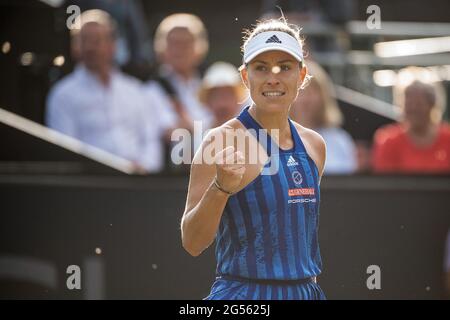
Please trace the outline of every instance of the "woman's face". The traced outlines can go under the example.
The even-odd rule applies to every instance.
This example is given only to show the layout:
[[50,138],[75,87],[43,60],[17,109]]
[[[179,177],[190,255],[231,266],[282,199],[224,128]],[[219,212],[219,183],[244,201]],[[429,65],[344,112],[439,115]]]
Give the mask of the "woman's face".
[[298,90],[302,83],[306,72],[306,68],[300,69],[300,65],[298,61],[289,54],[281,51],[267,51],[255,57],[241,72],[242,79],[249,90],[252,99],[257,106],[271,112],[275,112],[288,109],[297,96]]

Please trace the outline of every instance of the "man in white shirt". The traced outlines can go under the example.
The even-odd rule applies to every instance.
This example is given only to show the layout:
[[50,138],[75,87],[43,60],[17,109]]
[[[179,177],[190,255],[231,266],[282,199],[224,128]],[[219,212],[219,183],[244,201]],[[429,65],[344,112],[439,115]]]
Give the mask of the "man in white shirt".
[[90,10],[83,13],[80,17],[82,26],[79,33],[80,43],[80,63],[76,68],[74,72],[57,83],[48,95],[46,121],[48,126],[54,129],[87,143],[129,160],[151,172],[159,171],[162,167],[162,158],[161,145],[159,139],[161,130],[158,125],[156,113],[151,118],[146,110],[152,107],[148,105],[149,101],[144,98],[144,93],[141,83],[117,70],[113,66],[115,47],[115,27],[114,22],[107,13],[99,10]]

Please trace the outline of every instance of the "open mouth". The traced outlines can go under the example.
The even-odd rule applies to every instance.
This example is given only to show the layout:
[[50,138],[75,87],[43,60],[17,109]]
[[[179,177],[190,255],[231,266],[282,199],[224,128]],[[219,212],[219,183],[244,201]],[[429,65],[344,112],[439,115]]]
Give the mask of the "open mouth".
[[286,92],[278,91],[266,91],[262,93],[263,96],[268,97],[279,97],[284,95],[285,93]]

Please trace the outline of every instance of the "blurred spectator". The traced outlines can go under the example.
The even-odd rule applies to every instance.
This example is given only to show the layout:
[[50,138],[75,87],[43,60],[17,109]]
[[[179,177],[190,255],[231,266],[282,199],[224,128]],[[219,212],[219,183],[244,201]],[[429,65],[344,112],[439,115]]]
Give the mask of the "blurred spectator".
[[385,126],[377,130],[374,137],[374,171],[381,173],[450,173],[450,128],[448,124],[441,122],[445,106],[445,93],[443,87],[429,71],[422,68],[411,67],[401,70],[398,76],[399,83],[394,89],[395,105],[400,106],[402,111],[402,122]]
[[113,18],[117,25],[115,61],[121,66],[130,64],[141,65],[144,63],[151,63],[152,58],[151,41],[148,31],[148,27],[143,13],[144,11],[140,0],[67,0],[64,6],[77,5],[83,11],[95,9],[99,9],[108,13]]
[[[207,32],[201,20],[196,15],[181,13],[167,16],[159,25],[156,31],[154,42],[155,53],[160,66],[156,79],[147,83],[146,88],[148,92],[160,97],[163,102],[161,106],[162,111],[159,120],[167,129],[165,136],[165,159],[169,168],[175,169],[171,164],[170,154],[173,144],[170,140],[172,131],[177,128],[182,128],[193,131],[194,121],[201,121],[204,129],[211,127],[212,116],[208,109],[199,101],[198,96],[201,80],[197,69],[207,53],[209,45],[207,37]],[[197,149],[194,144],[193,149]]]
[[58,82],[52,89],[48,97],[47,106],[46,122],[49,127],[76,138],[88,144],[95,146],[132,161],[138,166],[142,166],[149,171],[156,171],[160,169],[162,160],[160,147],[158,143],[158,128],[157,123],[151,122],[153,118],[145,117],[145,103],[142,86],[137,80],[123,74],[112,66],[115,49],[115,23],[106,12],[99,10],[90,10],[83,13],[80,17],[82,26],[79,35],[79,56],[80,62],[73,72]]
[[245,88],[243,87],[239,72],[235,66],[229,63],[223,62],[216,62],[208,68],[203,79],[199,94],[200,101],[209,108],[213,115],[214,119],[211,127],[217,127],[236,116],[241,110],[241,102],[245,97]]
[[327,157],[324,171],[327,174],[347,174],[355,172],[357,168],[356,149],[353,140],[349,134],[340,127],[343,121],[343,117],[341,112],[334,97],[334,88],[332,83],[325,71],[316,63],[312,61],[307,61],[308,72],[312,77],[309,81],[308,85],[300,91],[297,99],[293,104],[291,108],[290,115],[293,120],[320,133],[326,142],[327,150]]

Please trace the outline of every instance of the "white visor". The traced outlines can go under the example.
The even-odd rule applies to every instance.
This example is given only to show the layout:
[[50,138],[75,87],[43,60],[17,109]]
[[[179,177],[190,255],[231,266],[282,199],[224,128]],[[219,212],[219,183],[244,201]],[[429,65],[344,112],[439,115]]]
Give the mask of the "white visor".
[[282,51],[287,53],[291,55],[300,62],[303,61],[302,47],[298,40],[290,35],[284,32],[278,31],[268,31],[259,34],[252,38],[247,44],[244,48],[243,62],[246,64],[250,62],[254,58],[258,55],[264,52],[274,50]]

